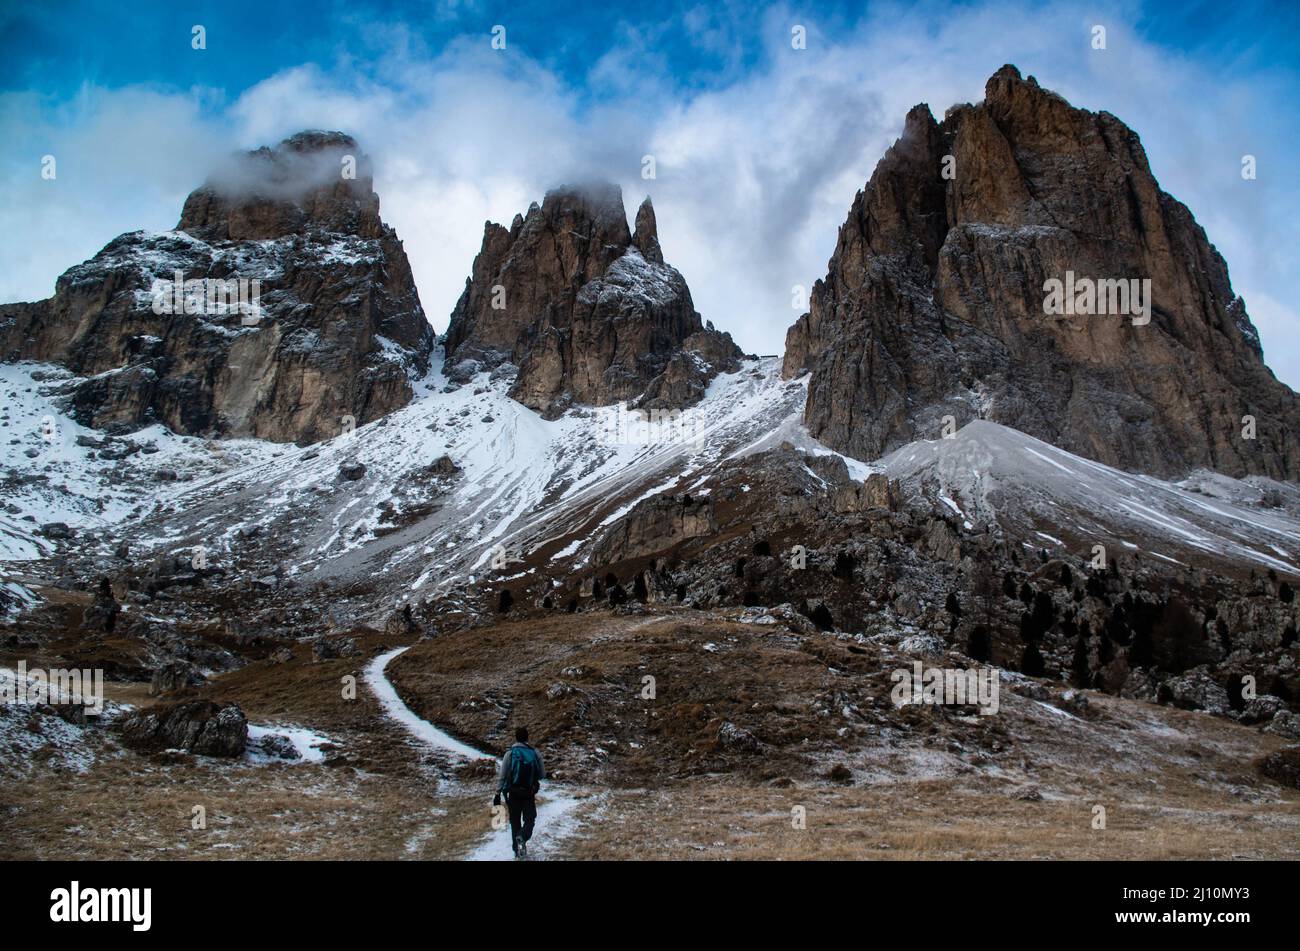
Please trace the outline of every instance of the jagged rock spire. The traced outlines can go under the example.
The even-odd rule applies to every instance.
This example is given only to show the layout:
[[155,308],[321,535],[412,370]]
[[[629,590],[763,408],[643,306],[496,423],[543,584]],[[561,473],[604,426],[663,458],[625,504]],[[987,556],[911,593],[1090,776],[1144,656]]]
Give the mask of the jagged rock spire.
[[657,223],[651,199],[648,195],[639,206],[636,216],[633,242],[641,252],[643,257],[648,261],[662,265],[664,261],[657,234]]
[[637,211],[635,235],[629,230],[620,188],[606,183],[553,189],[508,230],[489,222],[469,281],[454,311],[445,341],[448,367],[455,380],[480,367],[510,362],[520,368],[510,395],[547,415],[556,415],[572,403],[598,405],[627,400],[681,407],[696,401],[715,372],[734,369],[740,354],[728,335],[704,327],[682,275],[663,261],[653,208],[648,198]]

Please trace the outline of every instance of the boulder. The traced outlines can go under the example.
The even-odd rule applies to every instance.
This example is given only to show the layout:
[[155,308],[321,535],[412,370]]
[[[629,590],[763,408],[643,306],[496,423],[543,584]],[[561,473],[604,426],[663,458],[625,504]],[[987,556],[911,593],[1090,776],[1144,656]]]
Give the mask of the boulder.
[[291,649],[287,647],[280,647],[270,653],[267,658],[268,665],[277,665],[289,662],[293,659],[293,653]]
[[1288,710],[1279,710],[1264,728],[1265,732],[1291,739],[1300,740],[1300,715]]
[[301,755],[289,737],[282,734],[263,734],[251,743],[251,749],[267,758],[293,761],[301,759]]
[[1257,767],[1263,775],[1288,787],[1300,789],[1300,746],[1289,746],[1266,755],[1257,763]]
[[1252,724],[1272,721],[1278,713],[1287,710],[1287,705],[1281,698],[1271,695],[1262,695],[1246,701],[1244,707],[1238,714],[1238,718],[1244,723]]
[[313,659],[318,662],[332,659],[356,657],[361,655],[361,651],[354,637],[319,637],[313,641]]
[[721,745],[729,749],[742,752],[756,752],[760,745],[756,737],[750,732],[729,721],[725,721],[721,725],[718,732],[718,740]]
[[93,601],[83,614],[82,630],[101,634],[113,631],[122,608],[113,595],[111,583],[108,578],[101,578]]
[[420,633],[420,627],[414,617],[412,607],[409,603],[390,614],[385,624],[385,633],[390,636],[397,637],[404,637]]
[[151,677],[149,692],[151,697],[203,684],[205,679],[201,672],[191,664],[178,661],[174,661],[162,665],[154,670]]
[[121,720],[119,728],[123,740],[128,746],[147,751],[179,749],[201,755],[219,757],[236,757],[242,755],[247,743],[247,720],[238,705],[196,699],[170,704],[159,704],[133,712]]
[[1220,715],[1226,714],[1229,709],[1229,698],[1226,689],[1217,683],[1202,670],[1194,670],[1181,675],[1171,677],[1162,682],[1157,689],[1157,698],[1160,703],[1173,705],[1187,710],[1199,710]]

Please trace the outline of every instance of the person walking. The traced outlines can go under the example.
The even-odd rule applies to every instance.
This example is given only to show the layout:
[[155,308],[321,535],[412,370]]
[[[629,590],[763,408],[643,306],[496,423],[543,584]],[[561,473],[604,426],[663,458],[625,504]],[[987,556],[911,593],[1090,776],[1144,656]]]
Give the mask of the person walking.
[[537,750],[528,743],[528,728],[520,726],[515,733],[516,741],[503,756],[499,774],[497,792],[493,800],[494,806],[499,806],[504,795],[508,810],[512,839],[512,848],[517,859],[527,858],[527,843],[533,834],[536,817],[536,805],[535,798],[545,774],[541,757]]

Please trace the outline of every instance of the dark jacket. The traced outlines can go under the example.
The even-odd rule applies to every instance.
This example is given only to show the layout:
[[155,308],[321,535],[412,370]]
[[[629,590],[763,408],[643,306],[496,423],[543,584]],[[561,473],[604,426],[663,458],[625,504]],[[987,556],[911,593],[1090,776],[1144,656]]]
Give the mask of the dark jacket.
[[[545,772],[540,754],[530,745],[526,743],[516,742],[508,749],[501,762],[498,779],[498,792],[506,792],[510,787],[510,779],[512,771],[512,759],[516,749],[530,749],[536,757],[538,768],[538,780],[545,778]],[[536,793],[538,787],[534,785],[530,792]]]

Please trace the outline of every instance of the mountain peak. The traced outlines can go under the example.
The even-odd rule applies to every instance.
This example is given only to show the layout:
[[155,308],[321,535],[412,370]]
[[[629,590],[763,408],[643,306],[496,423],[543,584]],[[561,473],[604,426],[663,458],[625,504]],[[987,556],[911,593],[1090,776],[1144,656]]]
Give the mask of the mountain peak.
[[911,108],[905,117],[903,138],[915,137],[921,135],[926,129],[937,124],[928,103],[919,103]]
[[[812,373],[805,419],[814,436],[838,450],[869,460],[913,439],[937,437],[942,417],[991,419],[1111,466],[1171,477],[1201,466],[1231,475],[1258,474],[1294,479],[1300,472],[1300,400],[1263,365],[1253,327],[1231,286],[1226,266],[1186,207],[1159,189],[1137,135],[1109,114],[1078,109],[1007,64],[990,77],[983,103],[952,108],[938,125],[923,105],[909,111],[903,134],[886,154],[849,212],[825,279],[815,286],[810,309],[787,334],[786,375]],[[1045,294],[1053,281],[1072,287],[1069,314],[1051,311]],[[1242,438],[1243,415],[1256,420],[1256,438]],[[1073,308],[1074,287],[1085,296],[1082,311]],[[1104,302],[1086,289],[1110,287]]]
[[368,157],[361,152],[355,139],[343,132],[302,131],[281,141],[275,148],[264,147],[232,155],[212,173],[206,183],[187,197],[177,229],[208,240],[264,239],[316,230],[356,233],[375,238],[381,231],[378,196],[373,191],[372,171]]
[[280,151],[310,152],[359,148],[355,138],[349,134],[339,131],[315,130],[303,130],[282,140],[276,148]]
[[157,421],[185,434],[261,437],[277,441],[315,441],[338,434],[346,418],[360,424],[404,405],[414,395],[409,376],[426,366],[433,341],[400,239],[381,221],[367,161],[352,137],[340,132],[306,131],[268,147],[234,155],[187,198],[175,232],[131,232],[112,241],[92,259],[70,269],[59,280],[54,298],[0,311],[0,351],[60,363],[89,378],[77,386],[74,399],[80,419],[94,426],[136,427]]
[[620,187],[599,182],[550,189],[541,206],[532,205],[520,228],[505,229],[489,224],[469,282],[453,313],[444,344],[453,378],[464,378],[478,368],[509,362],[519,368],[511,395],[524,404],[554,417],[572,403],[600,405],[623,400],[641,400],[681,406],[698,400],[713,373],[734,367],[740,354],[728,335],[705,328],[680,273],[665,263],[659,246],[655,210],[647,198],[637,210],[635,235],[629,228]]
[[990,76],[986,83],[986,98],[991,92],[1022,81],[1022,74],[1014,64],[1005,64]]

